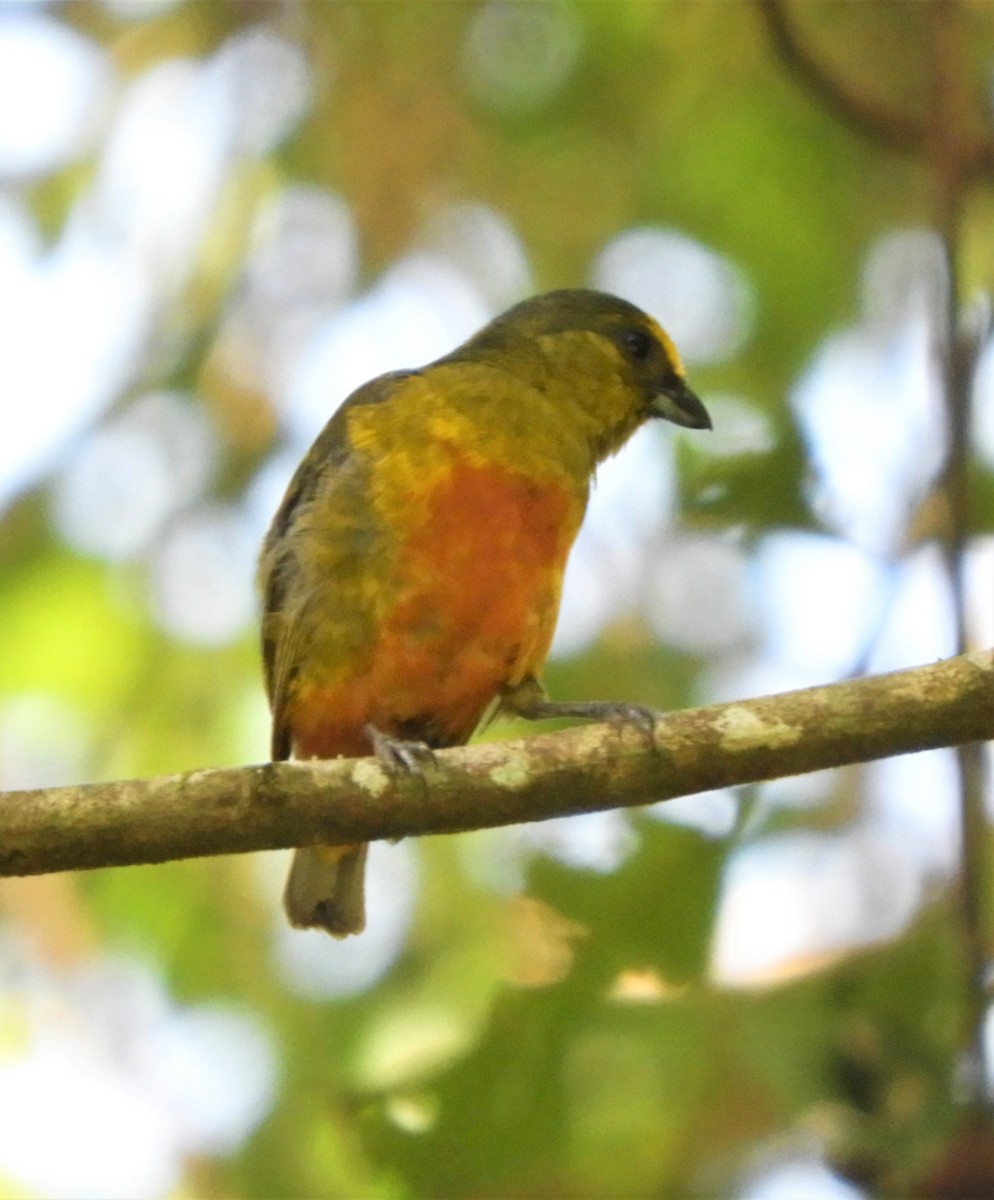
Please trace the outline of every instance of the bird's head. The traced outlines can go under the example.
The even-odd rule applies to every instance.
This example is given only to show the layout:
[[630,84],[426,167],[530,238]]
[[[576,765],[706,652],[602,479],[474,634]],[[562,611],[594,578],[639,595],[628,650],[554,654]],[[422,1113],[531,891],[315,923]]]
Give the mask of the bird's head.
[[686,383],[683,368],[674,345],[655,320],[634,305],[615,296],[593,290],[571,289],[548,292],[521,302],[488,324],[455,355],[487,358],[582,414],[597,461],[616,451],[638,426],[650,418],[661,418],[690,429],[711,429],[711,420],[703,404]]

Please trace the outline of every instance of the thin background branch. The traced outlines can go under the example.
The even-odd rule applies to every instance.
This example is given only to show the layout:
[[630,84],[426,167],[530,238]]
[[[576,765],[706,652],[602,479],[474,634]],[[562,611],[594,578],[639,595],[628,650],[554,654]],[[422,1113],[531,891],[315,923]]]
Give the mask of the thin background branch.
[[[946,519],[942,535],[942,552],[955,612],[957,649],[962,653],[968,645],[964,576],[970,528],[968,473],[971,392],[983,337],[969,337],[961,314],[959,269],[963,210],[970,183],[994,176],[994,146],[986,98],[973,95],[967,70],[968,46],[964,6],[957,0],[934,0],[926,6],[929,62],[929,107],[923,116],[902,112],[880,96],[859,89],[854,82],[827,68],[800,34],[787,0],[756,0],[772,47],[787,73],[823,107],[854,132],[891,148],[919,154],[931,187],[934,224],[942,240],[947,271],[947,291],[938,348],[949,442],[948,457],[936,488]],[[990,997],[989,964],[994,947],[990,899],[994,873],[992,838],[985,810],[983,761],[978,745],[958,747],[962,852],[959,886],[963,931],[970,982],[970,1039],[973,1062],[971,1085],[976,1102],[984,1104],[989,1073],[983,1035]]]
[[[947,518],[942,538],[943,560],[954,607],[957,650],[964,651],[969,643],[966,605],[966,556],[970,535],[970,506],[968,473],[971,403],[980,345],[965,331],[960,299],[961,234],[971,150],[960,132],[967,127],[972,102],[963,73],[966,50],[960,4],[942,0],[928,7],[931,41],[931,121],[926,146],[926,163],[932,185],[934,218],[943,245],[948,281],[938,348],[948,440],[947,460],[937,486]],[[994,944],[991,926],[992,845],[984,798],[983,764],[978,747],[962,746],[957,752],[962,840],[959,892],[970,982],[972,1085],[977,1102],[985,1102],[989,1068],[984,1031],[990,997],[989,964]]]
[[[829,69],[801,36],[787,0],[756,0],[771,46],[784,67],[821,107],[832,114],[855,133],[904,152],[925,153],[931,132],[929,119],[903,112],[883,97],[869,92]],[[964,179],[994,176],[994,136],[977,129],[968,134],[968,126],[962,126],[956,132]],[[948,0],[935,0],[932,9],[944,7]],[[806,6],[802,3],[796,6],[801,10]]]

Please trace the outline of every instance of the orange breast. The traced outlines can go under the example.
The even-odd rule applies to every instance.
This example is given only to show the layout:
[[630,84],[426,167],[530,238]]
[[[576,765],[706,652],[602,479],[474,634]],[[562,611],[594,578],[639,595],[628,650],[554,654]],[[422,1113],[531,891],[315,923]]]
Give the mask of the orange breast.
[[383,582],[392,601],[361,674],[326,688],[309,668],[302,673],[311,681],[298,694],[291,719],[298,754],[323,756],[369,752],[362,730],[367,722],[394,736],[420,739],[439,746],[465,742],[500,689],[541,670],[554,629],[566,556],[582,516],[582,502],[556,483],[536,482],[500,467],[459,465],[446,473],[431,494],[427,518],[403,540],[391,578]]

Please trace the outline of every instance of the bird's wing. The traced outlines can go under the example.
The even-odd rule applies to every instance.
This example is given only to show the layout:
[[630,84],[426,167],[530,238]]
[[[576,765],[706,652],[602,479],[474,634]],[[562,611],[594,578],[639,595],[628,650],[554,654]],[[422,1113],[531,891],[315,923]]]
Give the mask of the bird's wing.
[[[294,474],[263,542],[257,579],[262,599],[262,652],[266,688],[272,711],[271,759],[287,759],[292,752],[292,734],[286,712],[290,689],[301,662],[308,627],[307,604],[329,604],[328,590],[347,585],[346,573],[356,550],[354,544],[360,541],[359,553],[365,553],[368,535],[360,526],[364,506],[355,500],[362,490],[362,468],[348,439],[348,413],[358,406],[388,402],[413,372],[392,372],[363,385],[344,402],[323,429]],[[294,530],[300,523],[310,521],[316,504],[320,504],[322,516],[339,509],[342,517],[329,531],[329,542],[339,541],[340,571],[328,570],[329,578],[316,588],[306,586],[307,565],[298,558]]]

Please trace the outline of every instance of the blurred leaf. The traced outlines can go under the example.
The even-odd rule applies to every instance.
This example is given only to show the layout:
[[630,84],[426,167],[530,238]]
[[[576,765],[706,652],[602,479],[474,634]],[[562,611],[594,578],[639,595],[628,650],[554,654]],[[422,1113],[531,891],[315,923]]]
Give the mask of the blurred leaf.
[[[89,267],[123,262],[131,280],[116,323],[148,292],[147,329],[103,383],[102,412],[122,412],[142,389],[179,389],[203,407],[219,445],[205,500],[224,498],[256,528],[265,518],[271,483],[303,449],[305,418],[294,408],[302,363],[350,295],[294,292],[310,252],[293,251],[281,291],[258,286],[258,256],[283,189],[303,182],[343,203],[360,240],[359,294],[425,241],[433,220],[454,204],[484,205],[518,240],[536,289],[584,284],[605,244],[636,227],[670,230],[701,243],[740,273],[754,319],[749,340],[725,361],[695,363],[691,378],[701,393],[739,397],[769,425],[769,448],[733,454],[681,437],[674,449],[678,518],[705,538],[732,531],[744,554],[767,529],[815,529],[809,456],[788,401],[826,336],[861,322],[867,253],[887,232],[933,224],[936,184],[927,161],[858,134],[815,98],[774,52],[757,3],[509,3],[469,0],[432,4],[342,2],[287,5],[78,3],[46,10],[44,20],[70,25],[106,51],[116,74],[62,166],[28,179],[12,176],[0,212],[4,278],[19,280],[9,312],[46,300],[53,362],[77,341],[85,304],[101,304],[97,271],[70,306],[40,288],[68,262],[86,229],[100,232]],[[86,955],[90,941],[149,963],[180,1002],[230,998],[257,1013],[277,1043],[282,1086],[270,1116],[224,1163],[188,1164],[176,1148],[177,1194],[257,1196],[576,1198],[731,1195],[767,1151],[813,1136],[832,1162],[875,1194],[913,1195],[928,1162],[938,1183],[956,1176],[949,1150],[983,1159],[987,1143],[955,1139],[957,1078],[969,1001],[956,915],[935,876],[928,904],[902,936],[761,992],[718,991],[706,981],[716,903],[727,855],[740,839],[800,827],[835,830],[869,812],[865,776],[839,774],[828,801],[810,809],[742,795],[734,841],[714,840],[639,812],[624,816],[634,845],[615,870],[578,869],[501,838],[425,842],[417,911],[402,951],[365,991],[322,1003],[295,995],[273,937],[281,915],[256,861],[231,858],[91,873],[58,892],[87,936],[64,939],[63,954]],[[260,760],[268,749],[255,630],[220,647],[185,644],[161,629],[150,585],[151,557],[116,563],[84,559],[58,540],[47,490],[63,464],[56,455],[0,522],[0,713],[29,696],[79,718],[84,772],[123,776]],[[298,124],[261,152],[221,136],[216,191],[184,261],[158,262],[152,215],[128,213],[132,175],[112,203],[100,189],[124,105],[158,68],[197,68],[196,96],[224,94],[219,56],[253,29],[301,48],[309,69],[309,107]],[[861,92],[924,119],[937,92],[929,78],[936,7],[787,0],[784,9],[817,60]],[[550,663],[544,682],[557,699],[615,698],[667,709],[705,701],[755,665],[750,644],[700,656],[659,642],[632,598],[589,650]],[[942,5],[962,18],[962,136],[990,136],[988,86],[994,31],[989,4]],[[963,192],[960,291],[966,298],[992,290],[991,196],[984,186]],[[44,977],[54,912],[8,902],[4,933],[33,945]],[[994,472],[974,454],[969,475],[971,530],[994,531]],[[164,161],[184,135],[165,122],[145,134]],[[15,386],[0,404],[4,437],[27,403]],[[59,765],[71,731],[52,727],[47,766]],[[27,1194],[0,1169],[0,1195]],[[525,895],[509,895],[516,871],[524,875]],[[238,113],[259,99],[246,85]],[[504,723],[487,737],[527,731]],[[543,75],[558,52],[560,75]]]

